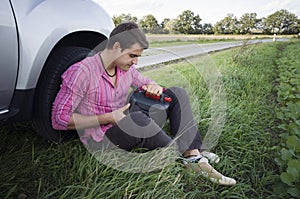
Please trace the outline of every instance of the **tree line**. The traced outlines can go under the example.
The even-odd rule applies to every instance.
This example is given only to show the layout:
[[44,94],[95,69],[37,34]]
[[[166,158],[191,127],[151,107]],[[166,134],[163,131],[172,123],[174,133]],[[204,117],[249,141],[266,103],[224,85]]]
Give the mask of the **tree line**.
[[213,25],[210,23],[201,23],[202,19],[198,14],[196,15],[190,10],[184,10],[176,19],[165,18],[160,24],[152,14],[145,15],[140,19],[130,14],[123,14],[112,17],[115,25],[128,21],[132,21],[138,23],[141,29],[146,33],[161,34],[177,33],[186,34],[275,34],[298,34],[300,31],[300,19],[294,14],[285,9],[281,9],[266,17],[258,18],[256,13],[244,13],[239,19],[233,14],[227,14],[227,16]]

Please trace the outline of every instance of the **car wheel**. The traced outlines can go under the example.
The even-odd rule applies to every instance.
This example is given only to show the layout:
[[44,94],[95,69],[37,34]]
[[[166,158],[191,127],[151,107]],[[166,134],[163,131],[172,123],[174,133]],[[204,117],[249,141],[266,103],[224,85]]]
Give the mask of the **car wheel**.
[[34,102],[33,119],[33,125],[36,130],[38,134],[49,140],[56,142],[61,142],[69,139],[77,135],[76,131],[59,131],[52,128],[51,119],[51,114],[52,104],[60,88],[61,82],[61,76],[66,69],[73,64],[79,61],[88,56],[91,51],[90,49],[79,47],[64,47],[56,50],[50,57],[47,61],[39,79],[36,89]]

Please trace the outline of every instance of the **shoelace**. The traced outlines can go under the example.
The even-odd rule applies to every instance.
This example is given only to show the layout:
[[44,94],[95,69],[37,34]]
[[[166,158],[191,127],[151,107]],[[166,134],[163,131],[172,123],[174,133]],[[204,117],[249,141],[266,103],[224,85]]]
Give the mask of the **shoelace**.
[[199,155],[197,156],[185,158],[183,161],[184,166],[185,165],[189,163],[198,163],[199,162],[202,157],[203,159],[203,156]]

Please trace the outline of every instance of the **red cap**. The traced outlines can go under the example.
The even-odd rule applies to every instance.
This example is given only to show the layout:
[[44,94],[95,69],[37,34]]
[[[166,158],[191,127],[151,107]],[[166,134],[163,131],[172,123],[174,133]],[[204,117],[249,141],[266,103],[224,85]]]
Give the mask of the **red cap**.
[[164,101],[169,102],[171,102],[173,100],[169,97],[164,97]]

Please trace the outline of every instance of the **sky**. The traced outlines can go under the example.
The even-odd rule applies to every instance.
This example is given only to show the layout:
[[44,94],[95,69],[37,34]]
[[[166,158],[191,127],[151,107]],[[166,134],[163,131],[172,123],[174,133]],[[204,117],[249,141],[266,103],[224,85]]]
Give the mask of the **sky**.
[[271,14],[282,9],[285,9],[294,14],[300,18],[300,0],[205,0],[207,1],[201,0],[124,0],[93,0],[100,4],[111,16],[115,16],[123,14],[130,14],[137,17],[139,19],[146,15],[151,14],[161,23],[165,17],[170,19],[177,18],[184,10],[191,10],[196,15],[198,14],[202,20],[201,23],[210,23],[213,25],[218,21],[224,19],[227,15],[231,13],[239,19],[244,13],[257,13],[257,18],[266,17]]

